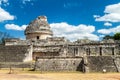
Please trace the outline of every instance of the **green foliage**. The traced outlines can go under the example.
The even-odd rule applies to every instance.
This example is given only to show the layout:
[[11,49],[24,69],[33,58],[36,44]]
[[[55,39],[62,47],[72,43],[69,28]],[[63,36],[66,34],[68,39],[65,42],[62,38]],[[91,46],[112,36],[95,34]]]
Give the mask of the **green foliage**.
[[118,33],[117,33],[113,36],[114,40],[120,40],[120,32]]
[[113,39],[113,36],[107,35],[104,37],[103,38],[104,40]]
[[114,40],[120,40],[120,31],[119,33],[115,33],[113,36],[107,35],[104,37],[103,36],[103,40],[113,39]]

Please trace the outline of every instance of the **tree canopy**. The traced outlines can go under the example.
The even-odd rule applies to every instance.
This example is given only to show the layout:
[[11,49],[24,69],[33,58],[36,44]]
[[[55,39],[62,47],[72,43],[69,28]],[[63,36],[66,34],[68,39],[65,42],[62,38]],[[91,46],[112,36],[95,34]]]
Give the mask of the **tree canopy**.
[[103,40],[113,39],[113,36],[107,35],[104,37],[103,36]]
[[107,35],[104,37],[103,36],[103,40],[113,39],[114,40],[120,40],[120,31],[119,33],[115,33],[113,36]]
[[5,32],[1,32],[0,30],[0,44],[3,44],[5,39],[7,38],[11,38],[13,37],[9,34]]
[[113,36],[114,40],[120,40],[120,32],[118,33],[117,33]]

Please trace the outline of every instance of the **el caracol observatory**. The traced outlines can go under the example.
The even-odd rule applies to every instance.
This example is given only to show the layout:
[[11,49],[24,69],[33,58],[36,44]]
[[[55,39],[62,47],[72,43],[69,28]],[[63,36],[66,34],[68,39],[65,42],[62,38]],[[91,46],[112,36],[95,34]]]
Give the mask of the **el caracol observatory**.
[[40,16],[31,22],[30,23],[27,27],[25,31],[26,39],[38,40],[41,39],[47,39],[45,38],[50,37],[54,34],[53,33],[50,29],[50,26],[47,21],[47,17],[45,16]]
[[[80,39],[76,41],[72,42],[63,37],[52,37],[53,33],[50,28],[50,26],[47,21],[47,17],[45,16],[39,16],[34,20],[30,22],[25,31],[26,39],[28,40],[23,40],[14,38],[8,39],[5,40],[5,44],[0,45],[0,68],[5,68],[11,66],[17,68],[32,68],[32,66],[34,70],[45,71],[72,71],[91,72],[105,72],[103,71],[110,72],[120,72],[120,41],[112,40],[93,41],[86,39]],[[72,36],[73,38],[75,37],[73,36]]]

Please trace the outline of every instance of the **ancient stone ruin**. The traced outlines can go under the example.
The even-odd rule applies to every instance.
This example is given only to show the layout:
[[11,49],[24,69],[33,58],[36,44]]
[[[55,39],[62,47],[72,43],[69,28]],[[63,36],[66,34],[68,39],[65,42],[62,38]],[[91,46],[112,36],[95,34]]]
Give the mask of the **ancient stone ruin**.
[[70,41],[63,37],[53,37],[53,33],[47,21],[47,17],[45,16],[39,16],[39,17],[32,21],[27,27],[25,31],[26,40],[22,40],[14,38],[12,39],[6,39],[5,41],[5,45],[0,45],[0,67],[7,67],[11,65],[15,67],[20,67],[18,68],[25,67],[31,67],[31,66],[35,69],[33,70],[48,71],[72,71],[91,72],[103,72],[103,70],[106,70],[108,72],[120,72],[120,41],[109,40],[99,41],[91,41],[86,39],[78,40],[74,42],[70,42]]

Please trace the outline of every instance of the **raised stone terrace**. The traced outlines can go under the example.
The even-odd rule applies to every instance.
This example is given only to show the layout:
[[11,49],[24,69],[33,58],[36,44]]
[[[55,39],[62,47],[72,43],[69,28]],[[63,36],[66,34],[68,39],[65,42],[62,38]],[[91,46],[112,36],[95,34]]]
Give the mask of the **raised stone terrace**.
[[0,62],[24,62],[26,59],[29,53],[30,47],[28,46],[20,45],[16,45],[8,46],[0,45]]
[[[88,62],[87,66],[89,67],[90,72],[103,72],[104,68],[107,72],[117,72],[118,70],[114,61],[116,59],[114,57],[108,56],[89,56],[87,57],[88,61]],[[119,62],[119,61],[118,60],[118,62]]]

